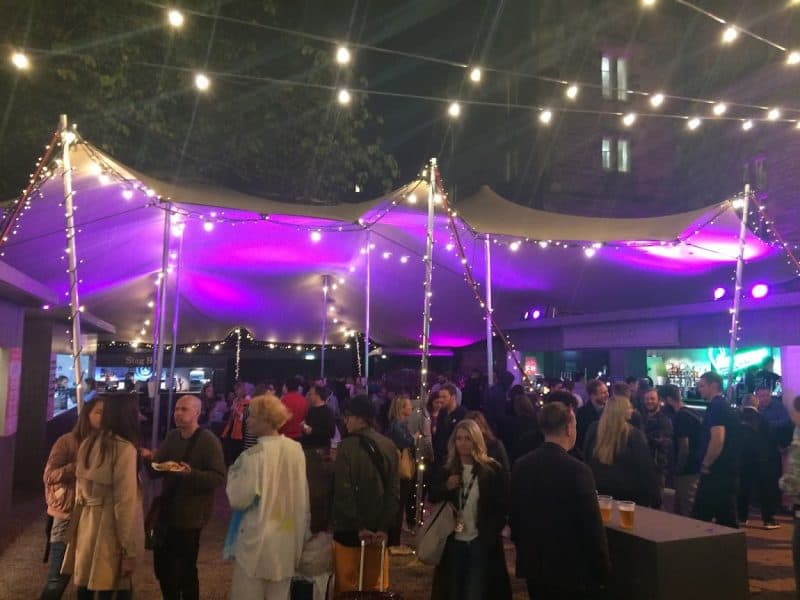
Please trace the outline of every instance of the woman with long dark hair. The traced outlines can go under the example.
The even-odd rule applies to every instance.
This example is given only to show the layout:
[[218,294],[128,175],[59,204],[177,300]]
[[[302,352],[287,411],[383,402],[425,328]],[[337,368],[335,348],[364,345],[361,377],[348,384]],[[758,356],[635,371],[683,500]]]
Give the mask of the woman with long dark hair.
[[71,535],[62,572],[73,574],[79,600],[116,598],[122,600],[130,598],[132,573],[144,554],[144,528],[141,497],[137,475],[137,446],[140,437],[138,395],[129,393],[97,395],[104,405],[100,430],[92,433],[81,445],[78,452],[76,472],[76,496]]
[[511,600],[510,582],[505,562],[501,533],[507,522],[508,504],[508,474],[497,461],[489,457],[481,430],[474,420],[465,419],[456,424],[448,444],[448,459],[438,482],[431,491],[431,501],[449,500],[457,510],[456,528],[447,541],[443,557],[435,571],[432,589],[432,600],[458,599],[471,600]]
[[69,582],[69,575],[61,575],[61,568],[66,548],[70,520],[75,502],[75,487],[78,450],[82,442],[94,432],[100,430],[103,413],[104,400],[96,397],[85,403],[72,430],[58,438],[51,449],[44,471],[45,498],[47,506],[47,514],[52,521],[49,526],[49,535],[50,561],[46,585],[40,594],[40,600],[59,600]]

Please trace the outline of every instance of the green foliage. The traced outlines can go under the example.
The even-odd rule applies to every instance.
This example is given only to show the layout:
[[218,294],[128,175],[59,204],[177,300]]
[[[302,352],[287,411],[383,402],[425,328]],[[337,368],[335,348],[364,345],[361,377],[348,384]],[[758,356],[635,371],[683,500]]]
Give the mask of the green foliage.
[[[32,70],[19,74],[7,63],[0,71],[0,90],[8,90],[5,118],[0,126],[0,193],[6,198],[17,194],[62,113],[67,113],[84,137],[124,163],[161,178],[204,181],[282,200],[354,201],[382,193],[394,184],[399,169],[393,157],[385,153],[377,133],[382,121],[370,113],[366,98],[355,95],[348,107],[339,107],[333,91],[265,81],[267,77],[321,85],[345,85],[347,77],[333,62],[330,46],[306,46],[294,38],[222,19],[217,20],[189,15],[183,28],[175,33],[167,26],[163,10],[137,0],[72,0],[65,2],[13,0],[4,37],[13,46],[31,48]],[[292,28],[291,15],[282,15],[272,0],[238,0],[220,7],[219,15],[248,22],[277,23]],[[193,86],[193,71],[205,70],[213,81],[207,94],[198,93]],[[355,183],[363,189],[361,196],[354,193]],[[239,77],[214,75],[228,72]]]

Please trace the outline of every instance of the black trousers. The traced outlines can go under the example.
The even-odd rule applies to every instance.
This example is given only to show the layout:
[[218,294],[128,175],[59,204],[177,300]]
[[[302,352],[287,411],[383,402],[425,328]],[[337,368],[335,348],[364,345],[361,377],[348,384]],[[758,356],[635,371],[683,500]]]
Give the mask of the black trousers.
[[699,482],[693,509],[692,517],[699,520],[710,522],[714,520],[717,524],[733,528],[738,528],[737,513],[737,484],[736,477],[712,473],[707,475],[702,475]]
[[530,600],[607,600],[608,597],[606,589],[590,589],[586,588],[580,589],[572,589],[568,587],[557,587],[531,579],[526,579],[527,587]]
[[164,600],[199,600],[199,583],[196,563],[199,549],[200,529],[182,529],[168,528],[164,531],[162,540],[154,549],[154,570],[159,583]]
[[100,591],[96,592],[84,587],[77,587],[77,596],[78,600],[128,600],[132,598],[130,590],[108,591]]
[[748,463],[742,465],[738,497],[738,515],[740,523],[746,521],[749,515],[749,510],[753,497],[757,497],[761,512],[762,519],[765,523],[773,520],[780,502],[780,497],[775,494],[780,473],[774,473],[773,465],[765,461]]

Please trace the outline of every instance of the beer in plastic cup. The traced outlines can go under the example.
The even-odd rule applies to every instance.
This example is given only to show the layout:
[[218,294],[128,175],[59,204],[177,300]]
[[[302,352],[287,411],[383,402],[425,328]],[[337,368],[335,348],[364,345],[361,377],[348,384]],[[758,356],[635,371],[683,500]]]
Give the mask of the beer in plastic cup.
[[600,510],[603,523],[608,523],[611,521],[612,513],[612,509],[613,497],[606,495],[598,495],[598,502]]
[[628,529],[633,529],[634,527],[635,503],[631,501],[618,501],[618,507],[620,518],[620,527]]

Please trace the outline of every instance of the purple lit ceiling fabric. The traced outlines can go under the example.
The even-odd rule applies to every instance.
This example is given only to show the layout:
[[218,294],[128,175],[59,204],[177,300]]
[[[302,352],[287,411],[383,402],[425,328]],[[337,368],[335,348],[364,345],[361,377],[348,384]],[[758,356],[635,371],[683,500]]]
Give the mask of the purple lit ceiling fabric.
[[[423,303],[426,186],[418,181],[376,201],[339,207],[290,205],[203,186],[173,186],[136,173],[86,144],[73,151],[78,253],[81,301],[88,311],[113,324],[118,332],[105,338],[152,340],[151,326],[141,335],[145,320],[154,318],[146,303],[154,298],[161,261],[165,205],[144,192],[150,187],[185,213],[181,273],[179,343],[220,340],[238,325],[248,328],[257,339],[291,343],[320,343],[322,316],[322,275],[329,275],[328,343],[344,343],[343,329],[363,330],[367,232],[357,223],[359,218],[372,229],[372,338],[388,346],[414,347],[419,343]],[[531,306],[555,306],[560,313],[586,313],[707,301],[714,287],[728,284],[733,273],[738,225],[736,214],[717,207],[658,220],[590,220],[550,215],[515,205],[485,190],[455,207],[470,225],[459,222],[460,235],[477,280],[483,283],[485,270],[484,239],[476,239],[469,227],[497,235],[499,243],[491,245],[495,312],[502,327],[513,327]],[[3,260],[56,291],[66,305],[68,284],[61,176],[48,181],[21,218],[19,231],[3,249]],[[432,345],[455,348],[476,342],[485,336],[483,316],[464,280],[462,264],[454,249],[448,250],[451,235],[442,209],[436,217],[432,317]],[[744,285],[786,277],[775,250],[751,235],[748,239],[748,261]],[[514,253],[507,246],[528,230],[530,239],[557,239],[551,230],[570,240],[610,242],[589,259],[580,247],[566,248],[525,243]],[[100,162],[111,174],[111,182],[101,183],[92,162]],[[169,275],[168,331],[171,327],[173,273]],[[402,200],[412,189],[419,199],[415,207]],[[320,230],[320,241],[311,241],[311,230]],[[204,230],[206,220],[215,223],[211,233]],[[122,196],[125,189],[134,189],[131,200]],[[171,236],[173,251],[177,251],[177,238]],[[672,241],[679,237],[686,242],[673,246]],[[550,230],[546,219],[555,218]]]

